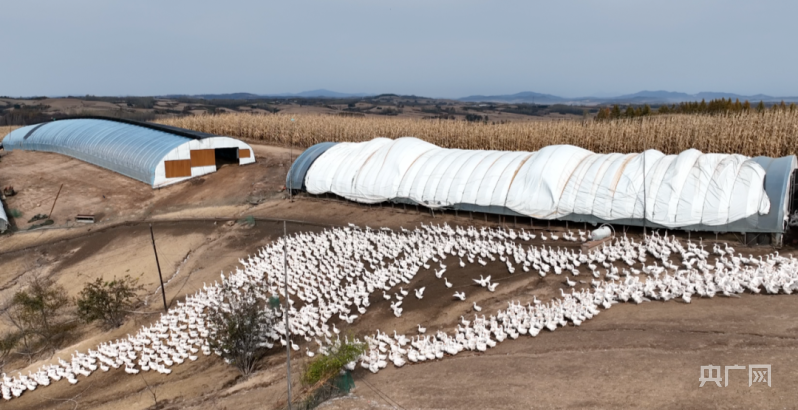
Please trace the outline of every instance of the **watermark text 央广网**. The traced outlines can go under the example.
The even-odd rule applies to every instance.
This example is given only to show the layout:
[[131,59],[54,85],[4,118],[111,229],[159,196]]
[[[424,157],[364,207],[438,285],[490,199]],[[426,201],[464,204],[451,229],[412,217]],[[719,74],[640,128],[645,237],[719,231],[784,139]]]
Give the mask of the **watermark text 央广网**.
[[[730,366],[724,366],[724,376],[721,376],[721,366],[707,365],[709,366],[701,366],[700,383],[699,387],[703,387],[708,382],[713,382],[719,387],[721,387],[721,381],[724,381],[724,387],[728,386],[729,376],[729,370],[746,370],[745,366],[736,365]],[[767,383],[768,387],[771,387],[771,364],[748,365],[749,387],[754,383]]]

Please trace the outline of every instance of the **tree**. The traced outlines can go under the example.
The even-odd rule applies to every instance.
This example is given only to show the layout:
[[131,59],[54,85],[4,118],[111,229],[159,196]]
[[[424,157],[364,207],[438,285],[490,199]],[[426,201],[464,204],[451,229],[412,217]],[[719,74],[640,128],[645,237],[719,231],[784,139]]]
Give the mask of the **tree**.
[[603,108],[599,108],[599,110],[595,118],[597,122],[598,121],[602,121],[609,120],[611,117],[611,113],[609,108],[605,107]]
[[87,283],[81,291],[77,299],[77,313],[79,318],[87,323],[100,320],[106,328],[117,328],[123,323],[126,316],[138,301],[138,294],[144,287],[137,284],[138,280],[128,275],[121,279],[114,278],[110,281],[106,281],[101,277],[92,282]]
[[619,105],[615,104],[612,109],[611,114],[611,116],[613,119],[617,119],[621,117],[621,111]]
[[48,278],[34,277],[29,283],[26,289],[16,292],[9,307],[6,312],[10,321],[19,331],[19,336],[24,349],[22,353],[26,355],[31,359],[33,355],[44,350],[54,351],[71,333],[77,326],[70,310],[71,302],[64,287],[56,284]]
[[765,108],[766,109],[763,101],[761,100],[757,106],[756,108],[758,112],[764,112]]
[[631,105],[627,107],[627,108],[624,115],[629,118],[631,118],[635,117],[636,113],[635,114],[635,110]]
[[670,112],[670,110],[666,103],[660,106],[657,111],[658,114],[669,114]]
[[7,361],[8,357],[12,351],[17,345],[19,341],[20,337],[19,333],[15,332],[5,332],[0,338],[0,372],[4,372],[4,367]]
[[642,116],[646,116],[651,115],[651,108],[648,104],[644,104],[644,105],[641,110],[641,114]]
[[252,291],[244,291],[234,288],[231,283],[223,282],[220,294],[222,301],[217,307],[211,308],[208,314],[208,320],[210,327],[208,342],[211,349],[228,363],[236,366],[245,377],[250,375],[254,370],[256,362],[264,355],[266,349],[271,347],[268,334],[272,332],[275,319],[279,319],[272,309],[266,308],[266,304],[258,299]]
[[30,361],[35,353],[34,351],[35,337],[33,333],[32,327],[26,319],[22,308],[18,305],[14,304],[13,299],[9,307],[7,307],[5,312],[7,320],[13,327],[17,329],[16,333],[18,338],[15,344],[19,349],[19,355],[28,356]]

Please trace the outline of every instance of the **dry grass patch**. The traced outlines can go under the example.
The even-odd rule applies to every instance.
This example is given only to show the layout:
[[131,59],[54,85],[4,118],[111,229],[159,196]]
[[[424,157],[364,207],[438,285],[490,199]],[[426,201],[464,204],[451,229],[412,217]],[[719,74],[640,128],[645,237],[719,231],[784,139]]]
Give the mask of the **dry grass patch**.
[[8,134],[12,131],[21,127],[17,126],[0,126],[0,140],[1,140]]

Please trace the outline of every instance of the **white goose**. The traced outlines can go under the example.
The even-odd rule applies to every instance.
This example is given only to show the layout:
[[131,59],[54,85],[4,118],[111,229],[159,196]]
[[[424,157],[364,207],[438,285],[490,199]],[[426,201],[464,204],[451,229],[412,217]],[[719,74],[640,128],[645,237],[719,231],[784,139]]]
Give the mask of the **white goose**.
[[421,287],[420,289],[416,289],[415,292],[415,297],[418,299],[422,299],[425,288],[426,287]]

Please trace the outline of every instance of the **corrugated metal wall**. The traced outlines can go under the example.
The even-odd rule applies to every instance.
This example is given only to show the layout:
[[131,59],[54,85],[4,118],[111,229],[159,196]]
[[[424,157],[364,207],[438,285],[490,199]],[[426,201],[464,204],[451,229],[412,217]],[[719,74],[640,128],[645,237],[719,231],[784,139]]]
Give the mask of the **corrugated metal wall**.
[[192,139],[134,125],[105,120],[89,119],[72,119],[55,121],[21,128],[12,132],[2,140],[6,150],[11,151],[19,149],[59,153],[67,155],[119,173],[151,185],[154,183],[156,167],[170,151]]
[[251,147],[246,143],[232,138],[201,133],[153,124],[138,124],[127,121],[120,122],[112,119],[81,118],[61,120],[24,127],[11,132],[3,141],[5,147],[9,152],[16,149],[59,153],[70,156],[146,183],[156,188],[182,181],[189,178],[216,172],[215,149],[222,148],[239,149],[239,166],[255,162]]

